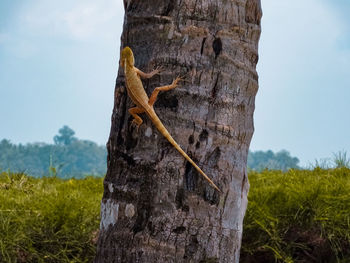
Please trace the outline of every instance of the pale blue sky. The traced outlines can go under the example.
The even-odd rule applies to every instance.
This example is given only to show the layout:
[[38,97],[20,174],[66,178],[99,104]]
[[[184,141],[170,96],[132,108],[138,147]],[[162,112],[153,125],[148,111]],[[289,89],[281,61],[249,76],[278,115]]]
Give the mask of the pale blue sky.
[[[120,40],[123,18],[122,0],[62,0],[58,1],[36,0],[0,0],[0,139],[6,138],[15,143],[23,143],[40,141],[52,143],[52,138],[63,125],[67,125],[74,129],[78,137],[95,141],[104,145],[109,137],[110,121],[113,104],[114,85],[118,66]],[[350,17],[350,2],[346,0],[262,0],[264,16],[262,23],[263,30],[259,47],[260,56],[258,71],[260,78],[260,88],[256,100],[255,123],[255,132],[251,146],[252,150],[288,150],[305,164],[321,158],[331,157],[333,152],[344,150],[350,152],[350,124],[348,116],[350,112]]]

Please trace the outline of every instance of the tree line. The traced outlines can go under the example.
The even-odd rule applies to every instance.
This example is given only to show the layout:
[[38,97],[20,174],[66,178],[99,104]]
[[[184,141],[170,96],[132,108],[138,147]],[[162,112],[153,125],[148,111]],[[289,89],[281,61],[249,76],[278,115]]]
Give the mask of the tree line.
[[[0,140],[0,170],[5,171],[9,170],[13,172],[23,172],[36,177],[55,175],[62,178],[74,177],[79,178],[89,175],[101,176],[106,173],[106,164],[107,152],[105,146],[98,145],[94,142],[87,140],[82,140],[75,137],[75,132],[67,126],[63,126],[53,138],[54,144],[40,143],[31,143],[24,145],[21,144],[17,145],[12,143],[6,139]],[[275,153],[270,150],[266,151],[249,151],[248,160],[248,168],[252,170],[260,171],[264,169],[285,171],[292,168],[298,169],[299,159],[291,156],[289,152],[285,150]]]
[[57,135],[53,138],[55,144],[39,143],[31,143],[24,145],[20,144],[18,145],[11,143],[8,139],[3,139],[0,143],[0,170],[9,170],[12,172],[23,172],[36,177],[46,176],[50,176],[54,175],[63,178],[73,177],[80,178],[86,175],[104,175],[106,172],[106,158],[107,154],[105,146],[101,146],[92,141],[79,139],[74,136],[75,132],[67,126],[63,126],[59,131]]
[[247,165],[249,169],[257,171],[261,171],[265,169],[272,170],[279,170],[286,171],[290,169],[300,169],[299,165],[299,158],[291,156],[289,152],[285,150],[282,150],[276,153],[270,150],[266,151],[254,151],[256,152],[249,151]]

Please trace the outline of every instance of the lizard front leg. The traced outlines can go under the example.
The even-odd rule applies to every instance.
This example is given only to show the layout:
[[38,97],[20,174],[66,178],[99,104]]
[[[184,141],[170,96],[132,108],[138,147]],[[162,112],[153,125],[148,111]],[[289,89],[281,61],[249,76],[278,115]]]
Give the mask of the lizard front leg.
[[171,85],[159,87],[155,88],[151,95],[149,100],[148,103],[151,107],[154,104],[157,98],[159,92],[162,91],[167,91],[175,88],[179,85],[176,84],[181,80],[183,80],[179,77],[177,77],[172,83]]
[[133,107],[135,108],[131,108],[128,110],[129,112],[134,118],[132,122],[132,124],[136,125],[137,127],[137,132],[140,126],[143,122],[143,121],[140,116],[137,115],[145,112],[144,109],[143,109],[139,107]]
[[161,67],[156,68],[156,69],[149,73],[145,73],[138,69],[139,68],[134,67],[134,69],[139,76],[144,79],[152,78],[155,75],[159,73],[162,69]]

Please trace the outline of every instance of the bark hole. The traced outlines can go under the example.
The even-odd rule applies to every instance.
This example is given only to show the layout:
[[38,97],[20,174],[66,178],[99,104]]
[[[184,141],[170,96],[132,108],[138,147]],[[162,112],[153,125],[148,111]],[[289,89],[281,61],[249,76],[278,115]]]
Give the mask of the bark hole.
[[182,226],[178,227],[172,230],[172,232],[177,233],[175,234],[180,234],[186,231],[186,227]]
[[169,0],[168,3],[165,8],[163,13],[161,14],[164,16],[168,16],[173,9],[174,9],[175,5],[175,1],[173,0]]
[[[194,191],[196,189],[198,177],[198,173],[197,172],[194,168],[190,162],[186,161],[185,171],[185,175],[186,189],[190,191]],[[198,162],[196,160],[192,160],[196,163]]]
[[188,143],[191,144],[195,143],[194,142],[194,136],[192,135],[190,135],[188,139]]
[[178,188],[177,193],[176,191],[175,201],[177,209],[180,209],[186,212],[190,211],[189,210],[189,206],[185,204],[185,193],[183,188]]
[[202,56],[203,52],[205,43],[207,38],[205,38],[207,37],[203,38],[201,46],[201,49],[200,53]]
[[222,42],[220,38],[215,38],[215,40],[213,42],[212,47],[214,51],[215,55],[215,60],[218,57],[222,50]]
[[195,146],[197,150],[198,149],[200,148],[200,142],[198,141]]
[[167,95],[166,93],[162,93],[158,95],[158,98],[156,104],[156,108],[168,108],[175,112],[177,112],[178,106],[178,100],[176,96],[174,95]]
[[135,161],[132,157],[125,153],[121,152],[119,152],[119,155],[126,161],[129,166],[135,166]]
[[218,194],[216,193],[218,192],[213,189],[208,189],[204,191],[203,197],[204,201],[205,201],[211,204],[212,205],[219,205],[219,203],[220,199]]
[[203,129],[199,136],[199,140],[202,142],[207,140],[208,138],[208,132],[205,128],[204,131]]

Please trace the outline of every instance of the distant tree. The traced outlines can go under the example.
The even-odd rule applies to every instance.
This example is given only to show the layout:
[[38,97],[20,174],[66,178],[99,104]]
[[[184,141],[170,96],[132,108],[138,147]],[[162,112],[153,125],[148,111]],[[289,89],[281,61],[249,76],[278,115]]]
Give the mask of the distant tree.
[[274,153],[270,150],[266,151],[266,152],[262,151],[258,151],[254,152],[249,151],[248,158],[248,168],[255,170],[260,171],[264,169],[277,170],[281,170],[285,171],[292,168],[297,169],[301,168],[298,166],[299,160],[297,157],[292,157],[288,151],[284,150]]
[[54,147],[52,154],[53,157],[52,162],[54,167],[57,167],[57,174],[66,177],[76,177],[76,178],[84,176],[85,174],[98,175],[105,174],[107,165],[106,166],[107,152],[105,146],[100,146],[95,143],[91,141],[85,140],[75,140],[70,144],[63,147]]
[[13,155],[13,153],[15,150],[13,146],[9,140],[5,139],[2,139],[0,143],[0,169],[6,170],[8,166],[8,164],[10,160]]
[[72,142],[77,140],[78,139],[74,137],[75,132],[72,129],[65,125],[60,129],[59,130],[59,135],[54,136],[54,141],[56,145],[68,145],[72,143]]
[[9,170],[13,172],[25,172],[30,175],[39,177],[53,173],[59,177],[73,177],[80,178],[87,174],[92,175],[102,175],[106,173],[106,164],[107,154],[106,147],[98,145],[92,141],[84,140],[80,140],[74,136],[75,132],[66,125],[59,130],[59,134],[54,137],[55,144],[38,143],[34,143],[23,145],[16,145],[5,139],[0,141],[0,170]]

